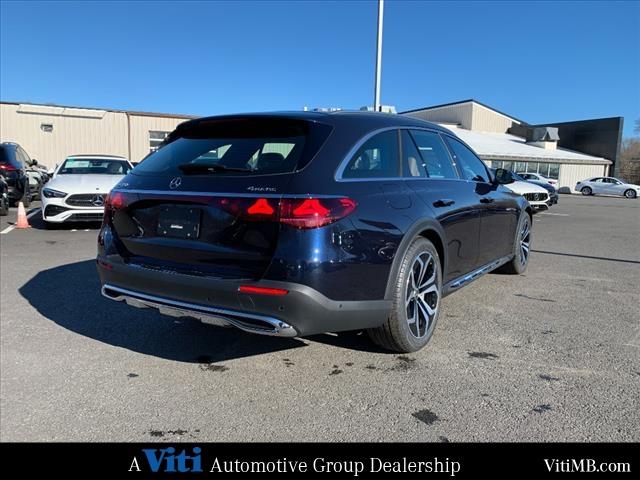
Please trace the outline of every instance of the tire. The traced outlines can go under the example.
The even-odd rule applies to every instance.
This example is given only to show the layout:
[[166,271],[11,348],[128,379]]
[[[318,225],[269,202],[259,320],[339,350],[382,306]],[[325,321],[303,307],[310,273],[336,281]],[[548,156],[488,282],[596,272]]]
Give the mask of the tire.
[[583,187],[581,190],[582,195],[588,196],[592,195],[592,189],[589,187]]
[[635,199],[637,196],[637,194],[635,190],[629,189],[624,192],[624,196],[629,199]]
[[442,272],[441,261],[434,245],[424,237],[418,237],[411,243],[402,259],[398,273],[391,312],[386,322],[381,326],[367,331],[372,341],[378,345],[386,349],[405,353],[414,352],[424,347],[429,341],[435,329],[439,315],[442,296]]
[[44,225],[46,230],[56,230],[59,228],[59,224],[52,222],[44,221]]
[[525,272],[527,268],[530,255],[531,242],[532,238],[532,220],[530,216],[527,212],[523,212],[519,220],[514,241],[514,256],[512,260],[498,269],[499,272],[510,274],[521,274]]
[[7,216],[9,212],[9,203],[10,203],[8,199],[5,199],[0,196],[0,216]]

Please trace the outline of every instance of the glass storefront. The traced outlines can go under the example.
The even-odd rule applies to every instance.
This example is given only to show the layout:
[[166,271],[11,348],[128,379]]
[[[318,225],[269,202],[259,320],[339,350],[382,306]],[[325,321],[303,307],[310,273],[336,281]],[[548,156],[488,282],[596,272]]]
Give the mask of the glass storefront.
[[517,172],[536,173],[548,178],[555,179],[559,179],[560,168],[560,164],[555,163],[537,162],[516,162],[492,160],[490,164],[492,168],[502,168]]

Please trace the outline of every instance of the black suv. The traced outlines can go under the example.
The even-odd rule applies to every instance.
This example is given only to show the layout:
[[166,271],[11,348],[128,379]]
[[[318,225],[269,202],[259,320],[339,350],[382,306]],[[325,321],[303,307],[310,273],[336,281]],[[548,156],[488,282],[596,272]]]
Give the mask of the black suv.
[[31,192],[27,171],[34,163],[21,146],[15,143],[6,142],[0,144],[0,173],[5,179],[8,186],[8,196],[11,203],[23,202],[26,208],[29,206],[33,192]]
[[366,329],[375,342],[391,350],[406,352],[421,349],[431,337],[445,296],[497,267],[509,273],[523,273],[528,263],[531,238],[531,209],[527,201],[500,185],[512,181],[509,171],[499,169],[493,174],[468,146],[445,128],[415,119],[389,114],[354,112],[321,113],[298,112],[211,117],[185,122],[169,135],[162,147],[137,166],[112,191],[106,201],[104,221],[98,239],[98,268],[105,297],[137,306],[151,306],[167,314],[191,316],[211,324],[229,326],[265,335],[302,336],[326,332]]

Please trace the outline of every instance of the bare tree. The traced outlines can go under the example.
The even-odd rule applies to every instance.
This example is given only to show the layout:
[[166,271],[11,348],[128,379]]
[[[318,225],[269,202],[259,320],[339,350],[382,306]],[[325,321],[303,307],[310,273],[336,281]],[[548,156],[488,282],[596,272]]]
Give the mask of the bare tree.
[[[640,184],[640,137],[635,137],[627,138],[622,141],[622,146],[619,159],[619,164],[618,173],[621,178],[631,183]],[[640,135],[640,119],[635,120],[634,132]]]

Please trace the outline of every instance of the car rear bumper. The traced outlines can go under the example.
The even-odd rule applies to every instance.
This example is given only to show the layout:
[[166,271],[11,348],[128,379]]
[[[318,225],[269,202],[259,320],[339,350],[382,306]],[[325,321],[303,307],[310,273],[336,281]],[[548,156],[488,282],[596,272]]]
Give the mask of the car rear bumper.
[[[248,332],[277,336],[304,336],[327,332],[354,330],[377,327],[387,319],[391,308],[391,302],[386,300],[366,301],[334,301],[308,286],[288,282],[230,280],[160,271],[124,263],[119,256],[98,257],[98,268],[104,296],[113,300],[125,302],[133,306],[157,308],[160,312],[168,315],[193,317],[203,322],[221,326],[233,326]],[[285,295],[274,296],[241,293],[237,290],[241,285],[246,285],[284,289],[289,292]]]

